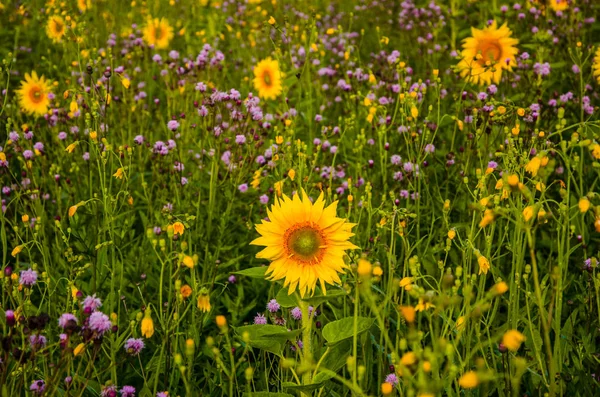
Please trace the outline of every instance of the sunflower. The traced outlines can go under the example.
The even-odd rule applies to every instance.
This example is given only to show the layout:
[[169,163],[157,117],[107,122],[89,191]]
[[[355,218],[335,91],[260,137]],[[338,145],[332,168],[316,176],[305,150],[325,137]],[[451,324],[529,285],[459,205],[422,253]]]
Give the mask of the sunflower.
[[259,62],[254,69],[254,81],[253,79],[254,86],[258,91],[259,97],[266,99],[274,99],[282,93],[282,79],[284,78],[284,74],[279,70],[279,64],[277,60],[273,60],[269,57]]
[[592,67],[593,69],[593,75],[596,79],[599,85],[600,83],[600,46],[599,46],[595,54]]
[[549,4],[551,8],[555,11],[563,11],[569,8],[569,2],[566,0],[549,0]]
[[80,11],[83,12],[87,11],[91,6],[91,0],[77,0],[77,5]]
[[53,15],[48,20],[46,27],[47,35],[53,42],[57,43],[61,41],[66,32],[66,25],[64,20],[61,16]]
[[163,18],[159,19],[155,17],[154,19],[150,19],[143,31],[144,39],[148,45],[152,45],[158,49],[164,49],[168,47],[170,40],[174,37],[173,29],[170,25],[167,20]]
[[47,112],[50,101],[48,95],[50,91],[50,83],[43,76],[39,79],[37,74],[34,70],[31,74],[25,73],[25,80],[21,82],[21,88],[16,91],[19,97],[19,101],[20,105],[26,112],[41,115],[45,114]]
[[512,32],[505,24],[498,28],[495,20],[491,25],[481,30],[472,27],[472,36],[464,40],[462,54],[461,52],[462,59],[457,66],[460,71],[462,77],[468,81],[477,84],[484,84],[499,83],[502,75],[502,71],[506,70],[510,71],[516,64],[515,56],[519,50],[514,46],[518,44],[518,40],[511,37]]
[[302,190],[303,199],[297,194],[291,199],[285,195],[275,201],[268,213],[269,220],[255,226],[261,236],[250,243],[267,247],[255,256],[270,260],[271,263],[266,272],[270,280],[279,280],[285,278],[284,287],[289,287],[288,293],[292,294],[297,287],[302,297],[309,291],[313,294],[318,280],[324,295],[326,291],[325,283],[332,284],[341,282],[338,273],[342,273],[347,267],[343,259],[345,250],[359,248],[347,240],[355,234],[350,231],[354,225],[336,216],[337,200],[326,208],[323,193],[312,204],[304,190]]

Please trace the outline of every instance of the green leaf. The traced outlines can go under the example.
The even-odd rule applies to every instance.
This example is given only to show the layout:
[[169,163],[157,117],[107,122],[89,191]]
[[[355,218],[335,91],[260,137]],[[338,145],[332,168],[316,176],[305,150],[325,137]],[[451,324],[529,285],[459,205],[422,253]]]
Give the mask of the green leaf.
[[284,308],[288,308],[297,306],[297,302],[294,295],[288,295],[288,290],[287,288],[283,288],[281,289],[280,289],[276,296],[276,299],[280,306]]
[[[354,317],[348,317],[343,319],[326,324],[322,332],[324,339],[330,344],[335,344],[354,336]],[[356,331],[357,335],[368,330],[373,325],[374,319],[363,317],[358,317],[356,321],[357,323]]]
[[335,300],[344,297],[348,294],[344,290],[340,289],[336,289],[334,290],[329,290],[326,295],[323,295],[320,290],[311,297],[304,298],[303,300],[316,307],[317,306],[329,300]]
[[255,324],[253,325],[241,326],[235,328],[236,333],[241,336],[246,332],[248,332],[250,340],[254,340],[267,338],[272,339],[280,339],[284,341],[289,340],[294,340],[301,332],[301,330],[289,331],[284,327],[275,325],[266,324],[262,325]]
[[321,367],[336,372],[346,365],[347,357],[351,354],[352,350],[352,340],[347,339],[337,344],[330,346],[322,348],[321,358],[323,353],[324,355],[327,348],[329,351],[326,356],[322,359]]
[[254,267],[235,272],[233,274],[245,276],[253,278],[265,279],[265,273],[268,267],[266,266],[257,266],[259,267]]
[[246,339],[249,346],[273,353],[280,356],[287,341],[294,341],[301,332],[301,330],[289,331],[284,327],[280,326],[266,324],[264,325],[251,325],[234,328],[235,331],[240,337],[246,333],[248,334]]
[[243,392],[243,397],[294,397],[293,395],[286,393],[266,392],[250,392],[252,393],[245,392],[244,394]]

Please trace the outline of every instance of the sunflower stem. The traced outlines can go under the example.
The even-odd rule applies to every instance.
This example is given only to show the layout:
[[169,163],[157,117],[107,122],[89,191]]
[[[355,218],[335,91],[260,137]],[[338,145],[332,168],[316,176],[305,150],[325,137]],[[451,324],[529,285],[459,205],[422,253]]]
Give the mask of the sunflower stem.
[[[302,376],[302,384],[307,385],[311,384],[311,377],[312,379],[310,368],[312,365],[312,345],[311,340],[312,324],[312,320],[309,314],[309,306],[307,302],[299,298],[298,300],[300,308],[302,312],[302,341],[303,345],[302,350],[302,366],[305,372]],[[309,396],[305,393],[302,393],[303,396]]]

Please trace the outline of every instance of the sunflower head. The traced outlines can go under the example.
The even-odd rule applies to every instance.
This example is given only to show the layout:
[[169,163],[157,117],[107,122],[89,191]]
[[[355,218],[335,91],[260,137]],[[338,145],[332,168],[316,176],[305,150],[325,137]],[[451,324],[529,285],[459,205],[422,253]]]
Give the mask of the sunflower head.
[[339,273],[343,272],[347,267],[344,261],[345,250],[359,248],[347,240],[354,235],[351,230],[354,225],[336,216],[337,201],[325,207],[323,192],[313,204],[302,189],[302,198],[297,194],[291,199],[285,195],[277,199],[268,212],[269,220],[264,220],[255,227],[261,236],[250,243],[267,247],[255,256],[272,261],[266,273],[271,280],[284,279],[284,287],[289,287],[289,295],[298,289],[302,297],[308,292],[314,293],[318,281],[324,294],[326,293],[326,284],[340,283]]
[[83,12],[87,11],[91,6],[91,0],[77,0],[77,5],[80,11]]
[[148,45],[152,45],[158,49],[163,49],[167,48],[170,42],[174,35],[173,29],[170,25],[167,20],[163,18],[159,19],[155,17],[154,19],[150,19],[143,31],[144,39]]
[[48,110],[50,100],[48,96],[50,92],[50,84],[43,76],[39,78],[36,72],[34,70],[31,74],[25,73],[25,80],[21,82],[21,88],[16,91],[19,98],[19,103],[22,109],[23,109],[28,113],[39,115],[44,115]]
[[47,35],[53,42],[57,43],[61,41],[66,32],[66,25],[64,20],[61,16],[57,15],[53,15],[48,19],[46,27]]
[[255,77],[253,81],[255,88],[258,92],[259,97],[266,99],[274,99],[280,95],[282,91],[282,79],[284,78],[284,74],[279,70],[279,64],[277,60],[273,60],[269,57],[259,62],[254,69],[254,75]]
[[549,4],[552,9],[556,12],[557,11],[563,11],[569,8],[569,1],[567,0],[549,0]]
[[599,85],[600,83],[600,46],[599,46],[595,53],[593,64],[592,69],[593,67],[593,74]]
[[472,28],[472,37],[465,39],[461,53],[462,59],[457,66],[463,78],[470,82],[483,85],[484,84],[499,83],[502,75],[503,70],[512,70],[512,67],[516,65],[516,61],[515,57],[518,52],[516,45],[519,41],[511,37],[512,32],[505,24],[498,28],[495,20],[491,25],[483,29]]

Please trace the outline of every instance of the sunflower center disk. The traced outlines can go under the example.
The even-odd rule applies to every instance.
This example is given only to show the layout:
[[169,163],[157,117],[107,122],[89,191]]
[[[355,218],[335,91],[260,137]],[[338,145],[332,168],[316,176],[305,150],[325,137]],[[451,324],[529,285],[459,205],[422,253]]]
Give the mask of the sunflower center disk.
[[35,103],[39,103],[43,99],[41,90],[39,88],[35,88],[31,90],[30,95],[30,99]]
[[292,232],[289,236],[288,243],[291,253],[299,259],[306,260],[311,260],[318,256],[320,248],[323,244],[323,240],[318,231],[311,227],[303,227]]
[[501,56],[502,50],[499,43],[495,42],[484,42],[480,49],[483,58],[482,60],[484,64],[487,62],[493,63],[499,61]]
[[272,83],[270,73],[266,72],[265,72],[263,76],[264,81],[267,86],[271,86]]

